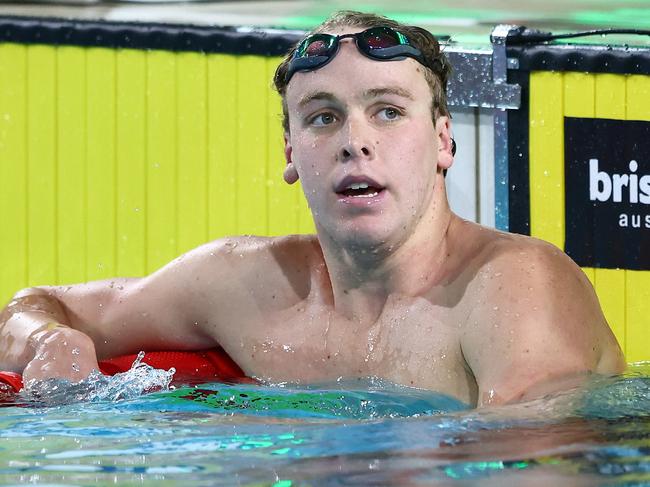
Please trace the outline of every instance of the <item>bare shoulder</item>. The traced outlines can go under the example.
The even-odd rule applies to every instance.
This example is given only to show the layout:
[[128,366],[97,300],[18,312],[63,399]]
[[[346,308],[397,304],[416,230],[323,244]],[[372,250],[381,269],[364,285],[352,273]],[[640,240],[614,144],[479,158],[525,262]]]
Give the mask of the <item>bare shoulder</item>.
[[222,282],[227,279],[228,286],[241,286],[254,293],[258,290],[263,290],[266,285],[272,286],[277,291],[282,290],[283,285],[298,289],[309,285],[311,271],[322,259],[316,236],[304,235],[289,235],[278,237],[243,236],[223,238],[206,244],[178,258],[170,265],[182,268],[189,267],[194,276],[202,276],[212,284],[215,279]]
[[558,318],[566,318],[568,310],[587,312],[591,318],[601,317],[599,304],[591,284],[582,270],[561,250],[552,244],[542,240],[526,236],[506,233],[490,230],[490,236],[486,239],[479,262],[476,278],[478,293],[485,298],[485,302],[508,303],[513,307],[519,304],[524,305],[529,312],[539,310],[550,313],[559,313]]
[[498,394],[507,399],[523,397],[530,386],[566,376],[593,372],[616,373],[621,371],[624,361],[619,347],[604,317],[592,286],[582,270],[563,252],[551,244],[535,238],[493,231],[485,235],[470,293],[476,304],[469,314],[462,341],[463,351],[481,389],[486,393]]

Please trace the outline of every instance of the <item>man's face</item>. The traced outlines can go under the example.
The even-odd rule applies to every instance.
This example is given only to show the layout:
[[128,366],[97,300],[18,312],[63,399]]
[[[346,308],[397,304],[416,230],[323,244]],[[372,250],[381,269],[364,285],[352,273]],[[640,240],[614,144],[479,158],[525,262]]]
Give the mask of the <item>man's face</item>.
[[[364,247],[391,246],[405,240],[432,208],[431,202],[439,159],[440,130],[448,131],[447,120],[443,116],[434,127],[431,115],[431,93],[419,63],[411,59],[381,62],[364,57],[354,45],[354,39],[343,39],[338,53],[328,65],[314,71],[295,73],[287,88],[286,95],[290,124],[285,153],[297,172],[320,234],[324,233],[335,241]],[[364,29],[347,29],[334,34],[357,32]]]

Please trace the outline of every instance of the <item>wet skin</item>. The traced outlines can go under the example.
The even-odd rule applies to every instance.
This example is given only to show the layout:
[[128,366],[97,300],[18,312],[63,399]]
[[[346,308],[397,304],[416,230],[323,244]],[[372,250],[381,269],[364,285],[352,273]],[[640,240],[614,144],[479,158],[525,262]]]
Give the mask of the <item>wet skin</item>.
[[[56,375],[80,380],[101,358],[148,349],[204,349],[220,343],[248,375],[275,382],[288,381],[315,382],[354,377],[377,376],[408,385],[444,392],[471,404],[486,405],[535,397],[562,386],[556,381],[593,372],[616,373],[624,368],[623,356],[603,316],[591,285],[578,267],[554,246],[531,238],[498,232],[460,219],[449,210],[442,171],[452,165],[449,120],[443,116],[432,122],[430,91],[416,60],[380,62],[363,57],[347,39],[334,59],[320,70],[295,74],[286,90],[291,129],[285,136],[286,182],[300,180],[316,222],[317,235],[270,238],[238,237],[210,243],[184,255],[156,273],[141,279],[122,279],[63,287],[44,287],[22,291],[3,314],[1,366],[24,371],[27,379]],[[46,328],[52,320],[72,327]],[[73,346],[84,351],[78,356],[65,352]],[[81,366],[79,372],[71,369],[72,361]]]

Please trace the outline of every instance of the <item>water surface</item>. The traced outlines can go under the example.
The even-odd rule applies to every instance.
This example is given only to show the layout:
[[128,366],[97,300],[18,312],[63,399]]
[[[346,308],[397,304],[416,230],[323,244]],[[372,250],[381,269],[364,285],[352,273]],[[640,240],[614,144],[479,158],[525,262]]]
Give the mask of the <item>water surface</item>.
[[620,377],[594,379],[584,387],[521,405],[473,410],[450,397],[371,379],[309,387],[211,384],[142,393],[166,385],[169,376],[140,366],[139,371],[89,384],[47,383],[33,393],[6,399],[0,411],[0,484],[80,485],[118,483],[151,485],[160,483],[202,485],[478,485],[584,485],[633,486],[650,485],[650,364],[637,364]]

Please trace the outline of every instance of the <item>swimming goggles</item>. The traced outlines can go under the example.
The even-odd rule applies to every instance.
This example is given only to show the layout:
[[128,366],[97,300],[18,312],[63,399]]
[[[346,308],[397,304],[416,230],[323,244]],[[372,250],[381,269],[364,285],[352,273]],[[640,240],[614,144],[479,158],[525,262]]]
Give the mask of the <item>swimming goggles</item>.
[[298,45],[288,67],[285,80],[287,84],[295,72],[314,70],[324,66],[334,58],[338,51],[341,39],[354,38],[358,49],[363,55],[375,60],[385,61],[410,57],[427,66],[420,50],[413,46],[405,35],[395,29],[384,26],[370,28],[358,33],[351,34],[335,35],[320,33],[309,35]]

